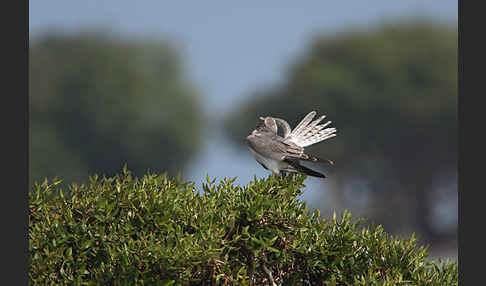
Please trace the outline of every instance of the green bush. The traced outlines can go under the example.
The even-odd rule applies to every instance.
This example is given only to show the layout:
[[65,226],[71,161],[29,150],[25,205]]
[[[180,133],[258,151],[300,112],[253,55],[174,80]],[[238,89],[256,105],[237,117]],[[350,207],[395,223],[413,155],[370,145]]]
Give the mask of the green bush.
[[458,285],[458,273],[457,262],[427,262],[427,249],[416,245],[416,239],[401,240],[387,235],[380,226],[362,226],[362,221],[353,219],[347,211],[339,219],[335,216],[330,220],[320,219],[319,211],[310,209],[299,197],[303,190],[305,176],[284,176],[279,178],[255,179],[245,187],[233,186],[234,179],[223,179],[217,184],[208,178],[201,192],[197,191],[192,183],[162,175],[148,173],[141,178],[134,177],[125,168],[122,174],[112,177],[92,176],[88,185],[72,185],[67,193],[59,188],[59,181],[35,184],[29,194],[29,240],[30,262],[29,278],[32,285],[268,285],[272,278],[277,285]]

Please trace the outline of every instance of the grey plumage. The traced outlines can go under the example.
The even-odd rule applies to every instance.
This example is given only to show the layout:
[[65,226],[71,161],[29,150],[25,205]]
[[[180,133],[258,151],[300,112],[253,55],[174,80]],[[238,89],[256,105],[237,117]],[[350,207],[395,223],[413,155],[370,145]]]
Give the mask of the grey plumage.
[[[318,125],[325,117],[324,115],[313,121],[312,120],[317,112],[312,111],[292,130],[287,122],[283,119],[272,117],[260,117],[264,124],[256,128],[247,138],[248,145],[256,160],[266,169],[270,170],[275,174],[280,174],[280,172],[302,173],[317,177],[325,178],[325,175],[310,169],[300,164],[301,160],[316,162],[325,162],[333,164],[331,160],[324,160],[304,152],[304,148],[335,136],[336,128],[323,128],[332,123],[329,121],[322,125]],[[278,135],[278,127],[281,127],[283,131],[283,137]]]

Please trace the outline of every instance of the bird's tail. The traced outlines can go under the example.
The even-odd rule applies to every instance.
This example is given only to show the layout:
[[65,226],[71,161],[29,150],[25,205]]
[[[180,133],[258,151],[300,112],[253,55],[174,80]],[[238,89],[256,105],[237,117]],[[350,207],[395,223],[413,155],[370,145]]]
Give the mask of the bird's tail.
[[324,159],[316,157],[316,156],[304,153],[303,154],[301,158],[299,159],[304,160],[315,162],[318,163],[327,163],[332,165],[335,163],[332,160]]
[[327,177],[323,174],[306,167],[299,164],[298,162],[294,161],[288,161],[289,165],[290,164],[289,168],[288,168],[282,171],[284,171],[294,173],[303,173],[307,175],[313,176],[314,177],[325,178]]

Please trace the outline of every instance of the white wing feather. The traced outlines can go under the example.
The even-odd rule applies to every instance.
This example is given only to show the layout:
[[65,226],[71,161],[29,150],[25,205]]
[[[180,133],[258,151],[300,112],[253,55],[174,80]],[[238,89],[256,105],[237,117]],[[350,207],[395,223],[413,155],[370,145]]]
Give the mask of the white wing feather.
[[301,147],[306,147],[336,136],[335,132],[338,130],[335,128],[323,128],[331,124],[331,121],[318,125],[325,117],[325,115],[321,116],[317,120],[312,121],[316,113],[317,112],[313,111],[308,114],[303,119],[286,138],[288,140],[296,144]]
[[302,121],[296,126],[289,136],[289,137],[293,137],[295,138],[299,136],[304,130],[307,125],[311,122],[316,113],[315,111],[311,111],[310,113],[306,115]]

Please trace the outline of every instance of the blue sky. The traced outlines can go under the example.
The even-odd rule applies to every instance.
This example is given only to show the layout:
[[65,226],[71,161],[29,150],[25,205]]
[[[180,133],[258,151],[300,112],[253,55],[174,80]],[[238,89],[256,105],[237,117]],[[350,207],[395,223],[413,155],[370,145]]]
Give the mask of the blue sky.
[[457,21],[457,1],[446,0],[356,1],[308,1],[304,4],[300,1],[148,1],[139,2],[106,0],[61,1],[30,1],[29,30],[32,37],[47,28],[71,29],[96,26],[108,28],[118,33],[140,37],[169,37],[179,44],[192,77],[200,86],[206,99],[207,106],[226,112],[246,98],[247,94],[260,86],[276,83],[282,79],[287,63],[303,51],[312,35],[319,32],[331,32],[348,27],[362,27],[372,25],[381,21],[417,15],[424,15],[445,20]]
[[[247,99],[251,92],[264,86],[277,84],[284,79],[287,65],[305,51],[308,43],[316,33],[330,33],[350,27],[366,27],[383,21],[418,16],[425,16],[449,22],[457,22],[457,1],[445,0],[357,1],[166,1],[134,1],[96,0],[68,1],[29,1],[29,26],[30,38],[35,37],[47,29],[59,29],[74,30],[78,28],[102,27],[126,36],[171,39],[180,47],[186,69],[201,91],[207,112],[217,118],[229,112]],[[208,140],[204,143],[206,149],[182,172],[187,178],[200,184],[208,173],[219,178],[238,176],[238,183],[245,184],[253,178],[267,176],[268,172],[256,163],[249,152],[238,149],[221,136],[221,130],[208,131]],[[309,188],[303,198],[311,201],[325,193],[326,183],[320,185],[318,179],[310,178],[306,181]],[[332,204],[332,197],[325,200]],[[325,114],[327,110],[318,110]]]

